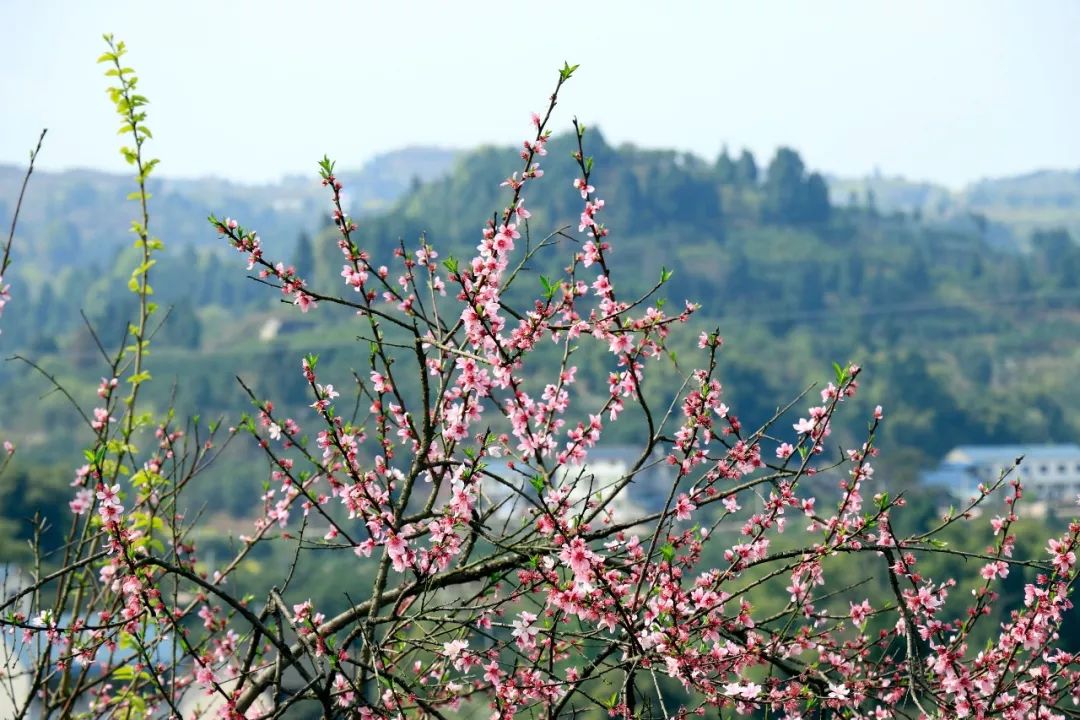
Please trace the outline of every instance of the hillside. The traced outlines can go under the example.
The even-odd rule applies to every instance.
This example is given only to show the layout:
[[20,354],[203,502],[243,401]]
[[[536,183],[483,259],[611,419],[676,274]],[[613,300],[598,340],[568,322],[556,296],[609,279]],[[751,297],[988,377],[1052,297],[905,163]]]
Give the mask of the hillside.
[[[761,166],[748,154],[711,163],[679,153],[609,146],[595,133],[586,148],[595,158],[594,184],[606,202],[605,221],[611,228],[613,271],[630,297],[647,290],[666,266],[677,280],[664,291],[671,302],[701,301],[700,323],[719,326],[729,341],[724,354],[733,402],[749,419],[760,420],[809,383],[822,380],[831,361],[855,360],[868,367],[867,382],[893,414],[884,436],[895,463],[886,466],[903,478],[960,442],[996,442],[1022,437],[1031,441],[1074,438],[1080,431],[1080,396],[1068,378],[1080,370],[1077,338],[1080,294],[1080,250],[1065,230],[1041,230],[1024,238],[1024,254],[977,222],[947,222],[870,206],[829,203],[821,177],[804,166],[797,153],[785,148]],[[499,189],[485,178],[505,176],[509,152],[489,148],[469,155],[443,180],[426,185],[368,224],[370,236],[415,238],[422,231],[445,251],[465,255],[476,243],[483,219],[499,206]],[[564,178],[573,177],[566,138],[553,140],[546,171],[562,182],[538,184],[527,196],[532,228],[576,227],[580,199]],[[967,194],[981,207],[1004,207],[1006,180]],[[558,272],[560,252],[534,262],[536,272]],[[1038,227],[1056,227],[1051,218]],[[924,188],[927,203],[934,189]]]
[[[78,264],[109,262],[116,250],[129,245],[130,202],[125,201],[131,186],[130,177],[88,170],[53,172],[39,170],[34,173],[33,190],[27,196],[22,209],[16,252],[26,258],[18,264],[25,271],[63,268]],[[272,184],[244,185],[217,178],[178,179],[156,176],[149,182],[157,224],[174,248],[211,246],[216,239],[206,231],[205,215],[222,210],[247,219],[251,224],[293,242],[300,232],[316,229],[326,216],[325,194],[314,171],[307,177],[289,177]],[[457,152],[438,148],[415,147],[378,155],[357,170],[341,174],[349,186],[350,211],[362,215],[378,212],[409,190],[414,182],[438,178],[448,170]],[[9,220],[26,168],[0,164],[0,218]]]
[[1028,249],[1032,232],[1060,227],[1066,229],[1075,237],[1080,236],[1080,171],[1064,170],[1041,170],[1017,176],[985,179],[972,183],[957,191],[933,183],[911,181],[904,178],[877,175],[860,178],[829,177],[831,199],[836,204],[850,206],[873,206],[884,213],[899,212],[918,214],[924,221],[946,225],[967,227],[969,231],[982,232],[991,241],[1004,247]]
[[[886,405],[880,471],[901,485],[958,443],[1072,441],[1080,432],[1080,345],[1080,250],[1066,231],[1044,231],[1025,238],[1028,253],[996,241],[976,222],[943,222],[919,213],[887,212],[908,193],[902,182],[872,205],[831,201],[839,193],[788,148],[761,164],[748,153],[711,162],[673,151],[611,146],[591,131],[587,143],[611,238],[614,277],[627,297],[643,293],[668,269],[675,274],[662,293],[669,303],[701,302],[694,328],[719,327],[727,340],[721,361],[728,402],[748,424],[763,420],[813,382],[827,381],[832,361],[857,361],[867,369],[859,406],[839,432],[854,438],[874,403]],[[292,263],[317,287],[340,288],[340,254],[329,230],[319,229],[328,212],[319,182],[291,179],[275,186],[251,187],[216,181],[162,181],[155,189],[154,222],[169,247],[154,281],[157,300],[173,309],[155,340],[152,400],[162,406],[174,395],[178,410],[213,417],[246,405],[234,376],[239,374],[302,418],[309,402],[297,366],[304,352],[319,352],[324,372],[344,389],[368,352],[351,313],[324,306],[309,316],[279,302],[277,293],[244,278],[243,259],[223,251],[203,220],[208,210],[235,216],[260,230],[269,256]],[[127,180],[94,173],[35,174],[18,243],[13,292],[0,349],[32,359],[66,384],[91,388],[102,372],[94,343],[76,310],[89,307],[89,320],[107,344],[119,342],[128,294],[124,288],[130,262],[114,259],[125,241]],[[399,237],[412,244],[422,232],[447,256],[471,257],[484,223],[506,200],[499,183],[518,163],[515,149],[490,147],[461,154],[417,150],[388,156],[343,179],[357,214],[367,205],[357,237],[377,256],[388,258]],[[0,363],[0,401],[25,408],[18,418],[0,418],[2,434],[20,443],[20,463],[56,468],[58,483],[80,459],[54,456],[57,439],[80,433],[67,402],[42,375],[20,362]],[[574,187],[569,138],[552,139],[544,178],[527,195],[531,243],[565,225],[575,237],[581,200]],[[981,207],[1051,207],[1057,181],[1018,178],[981,185],[964,196]],[[240,450],[230,482],[197,490],[193,499],[238,512],[261,470]],[[584,353],[579,359],[582,391],[600,392],[610,369],[610,356]],[[555,237],[559,243],[538,256],[526,272],[557,275],[576,241]],[[679,358],[690,357],[697,333],[693,328],[672,342]],[[10,169],[0,172],[0,197],[13,198]],[[926,206],[939,190],[927,186],[910,191]],[[661,372],[666,383],[689,368],[681,364]],[[524,276],[520,285],[531,293],[540,280]],[[1053,227],[1049,209],[1038,224]],[[661,396],[659,381],[647,390]]]

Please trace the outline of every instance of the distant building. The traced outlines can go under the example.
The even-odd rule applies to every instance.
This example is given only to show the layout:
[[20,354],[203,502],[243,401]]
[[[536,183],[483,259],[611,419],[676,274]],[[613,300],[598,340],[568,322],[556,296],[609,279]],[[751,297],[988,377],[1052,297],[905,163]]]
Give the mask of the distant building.
[[[555,471],[553,481],[558,486],[575,485],[571,498],[579,502],[587,496],[609,498],[615,491],[621,480],[629,474],[641,456],[643,450],[636,445],[596,446],[589,450],[585,464],[560,466]],[[662,452],[655,451],[633,475],[632,481],[608,504],[618,522],[662,510],[671,488],[674,475]],[[514,492],[504,484],[489,479],[484,486],[485,493],[495,502],[504,501],[503,514],[520,512],[522,505],[513,501]],[[533,491],[529,489],[528,475],[507,466],[501,468],[489,467],[489,471],[496,473],[506,482],[527,493]]]
[[259,339],[264,342],[268,342],[273,340],[280,336],[288,335],[312,329],[315,325],[312,321],[301,319],[270,317],[259,327],[258,332]]
[[[6,601],[10,598],[20,593],[33,584],[33,578],[16,565],[11,563],[0,563],[0,601]],[[27,614],[30,608],[30,597],[26,596],[23,600],[13,608]]]
[[[663,453],[654,451],[653,455],[646,459],[629,484],[613,502],[613,508],[620,520],[635,514],[650,513],[662,510],[671,488],[674,477]],[[584,465],[569,465],[561,469],[561,480],[572,479],[580,473],[586,478],[577,487],[582,496],[591,483],[587,476],[592,476],[591,485],[606,497],[613,492],[617,483],[629,473],[642,455],[642,448],[635,446],[598,446],[590,450]]]
[[[187,690],[180,699],[178,709],[182,720],[208,720],[225,716],[228,703],[227,698],[215,690],[208,690],[199,685],[194,685]],[[272,702],[272,692],[268,689],[257,697],[248,712],[247,717],[260,717],[273,714],[275,709]],[[237,678],[217,679],[223,692],[233,692],[238,682]],[[293,674],[299,675],[294,669],[290,668]]]
[[1080,444],[1057,444],[1053,445],[1012,445],[958,446],[948,453],[938,467],[921,475],[923,485],[943,488],[957,499],[962,501],[978,494],[978,485],[991,485],[1022,456],[1023,460],[1011,476],[1022,480],[1025,497],[1044,503],[1047,508],[1064,505],[1074,506],[1080,491]]
[[[26,661],[25,654],[26,644],[21,641],[21,635],[10,633],[0,632],[0,718],[9,718],[18,717],[28,701],[33,697],[32,689],[33,669]],[[31,577],[12,564],[0,564],[0,601],[7,601],[32,585]],[[26,613],[30,608],[30,596],[15,604],[13,609]]]

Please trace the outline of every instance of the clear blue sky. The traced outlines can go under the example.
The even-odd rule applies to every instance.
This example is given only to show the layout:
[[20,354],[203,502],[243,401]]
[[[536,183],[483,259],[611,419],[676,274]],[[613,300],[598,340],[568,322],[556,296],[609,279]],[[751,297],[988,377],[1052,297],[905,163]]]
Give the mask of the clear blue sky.
[[1080,168],[1080,97],[1076,77],[1080,61],[1080,2],[1061,1],[969,2],[647,2],[643,0],[550,2],[203,2],[107,2],[3,0],[0,11],[0,162],[22,162],[42,125],[51,129],[41,166],[123,169],[101,68],[95,65],[104,31],[126,40],[148,97],[161,173],[182,176],[216,175],[244,181],[272,180],[289,173],[310,172],[324,151],[352,168],[379,152],[415,143],[467,147],[486,142],[518,142],[528,129],[529,112],[542,106],[563,59],[582,64],[561,105],[558,128],[567,127],[572,114],[603,129],[612,141],[691,150],[712,158],[723,144],[749,147],[762,159],[783,143],[797,148],[811,166],[840,174],[895,173],[957,185],[975,179],[1047,167]]

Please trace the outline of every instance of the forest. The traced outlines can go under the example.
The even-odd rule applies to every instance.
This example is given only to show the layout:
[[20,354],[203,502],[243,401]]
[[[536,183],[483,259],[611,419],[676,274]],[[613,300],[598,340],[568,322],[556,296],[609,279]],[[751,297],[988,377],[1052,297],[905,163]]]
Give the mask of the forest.
[[[819,380],[833,362],[857,361],[867,369],[875,403],[886,404],[896,421],[881,431],[890,486],[906,487],[957,444],[1070,442],[1080,433],[1079,356],[1071,340],[1080,320],[1080,249],[1057,217],[1003,244],[1010,227],[975,213],[935,219],[919,211],[881,208],[870,190],[838,203],[820,174],[805,167],[796,150],[782,148],[761,168],[752,153],[722,154],[713,162],[676,152],[608,146],[597,130],[591,135],[598,179],[607,189],[608,223],[621,237],[611,262],[635,294],[645,291],[665,269],[673,275],[664,297],[670,304],[701,303],[694,321],[702,328],[719,327],[727,341],[721,375],[743,414],[754,422],[769,418],[779,402]],[[347,317],[313,319],[271,298],[257,283],[245,280],[197,219],[218,204],[248,209],[267,241],[306,276],[323,285],[338,278],[334,229],[318,209],[317,188],[296,178],[275,189],[152,180],[164,220],[182,239],[170,246],[154,291],[169,313],[154,341],[160,383],[150,391],[158,403],[174,398],[179,411],[217,418],[244,399],[236,374],[264,388],[278,388],[288,406],[304,406],[307,390],[292,368],[279,362],[280,354],[318,345],[325,364],[345,373],[356,367],[358,346]],[[35,400],[0,426],[21,448],[14,471],[36,477],[43,499],[65,482],[71,460],[54,453],[75,431],[69,404],[26,359],[80,387],[93,379],[98,356],[89,327],[116,336],[135,301],[125,287],[122,177],[69,174],[43,178],[28,202],[27,242],[16,246],[12,283],[23,307],[7,316],[2,340],[5,356],[24,358],[0,364],[0,400],[10,408],[32,393]],[[475,244],[476,222],[495,204],[498,187],[488,182],[510,150],[492,147],[465,153],[421,149],[400,153],[355,174],[363,235],[384,244],[424,237],[462,257]],[[573,196],[541,184],[530,201],[535,227],[575,229]],[[239,469],[234,482],[196,490],[209,504],[240,516],[245,510],[244,486],[258,481]],[[569,171],[568,135],[551,140],[551,172]],[[607,370],[599,353],[581,365],[587,387],[602,385]],[[30,492],[25,505],[2,503],[6,526],[42,507]],[[558,255],[536,258],[537,273],[558,270]],[[635,440],[612,433],[612,443]],[[286,192],[295,201],[282,209]]]

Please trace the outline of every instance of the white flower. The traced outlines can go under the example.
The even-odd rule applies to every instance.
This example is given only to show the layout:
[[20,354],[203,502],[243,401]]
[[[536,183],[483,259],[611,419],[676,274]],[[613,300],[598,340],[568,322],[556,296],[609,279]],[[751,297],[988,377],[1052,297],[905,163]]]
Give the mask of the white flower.
[[444,654],[450,659],[456,659],[461,652],[467,648],[469,644],[467,640],[454,640],[444,644]]
[[746,684],[734,683],[729,683],[724,686],[724,693],[730,696],[751,700],[757,698],[760,694],[762,689],[760,685],[751,682]]

